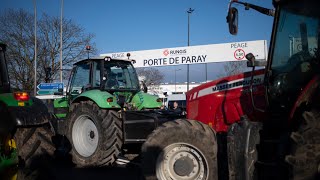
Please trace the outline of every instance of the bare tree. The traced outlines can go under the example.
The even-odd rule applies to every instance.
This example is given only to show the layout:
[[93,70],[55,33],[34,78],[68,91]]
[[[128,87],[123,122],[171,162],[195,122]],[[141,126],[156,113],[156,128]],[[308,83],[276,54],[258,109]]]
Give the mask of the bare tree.
[[155,68],[149,67],[147,68],[137,68],[137,73],[139,77],[143,78],[144,81],[147,86],[154,85],[160,85],[164,78],[164,74],[157,69]]
[[252,68],[248,68],[246,62],[247,61],[232,61],[230,62],[226,62],[224,65],[223,72],[219,72],[221,73],[216,76],[220,77],[224,77],[238,74],[249,71]]
[[[35,56],[34,35],[34,15],[21,9],[19,10],[14,10],[10,9],[0,14],[0,40],[8,45],[7,50],[8,67],[11,78],[11,83],[15,88],[29,91],[33,89],[34,67]],[[45,67],[52,67],[52,76],[58,80],[60,68],[60,17],[53,17],[43,14],[38,21],[37,34],[37,84],[44,82],[45,74]],[[92,45],[91,55],[96,53],[95,44],[92,42],[94,35],[89,33],[86,33],[82,27],[71,20],[67,19],[63,19],[63,36],[62,40],[63,46],[63,67],[68,69],[75,62],[87,56],[86,45]]]

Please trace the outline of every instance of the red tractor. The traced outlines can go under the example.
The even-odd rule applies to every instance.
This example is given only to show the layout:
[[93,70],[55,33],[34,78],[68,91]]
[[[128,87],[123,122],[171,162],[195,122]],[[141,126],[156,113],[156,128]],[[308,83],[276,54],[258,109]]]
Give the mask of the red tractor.
[[[244,5],[247,10],[251,8],[264,14],[274,16],[274,20],[269,52],[268,60],[263,62],[255,60],[255,56],[250,53],[246,55],[248,65],[253,71],[216,80],[202,85],[187,92],[187,120],[183,119],[168,122],[154,130],[142,147],[142,168],[146,179],[181,179],[186,180],[201,179],[205,180],[226,179],[320,179],[320,108],[319,104],[320,68],[320,52],[317,48],[320,44],[320,13],[317,0],[273,0],[275,10],[266,9],[252,4],[232,0],[229,5],[227,20],[231,34],[238,34],[238,10],[232,5],[236,3]],[[264,70],[254,70],[258,66],[265,66]]]

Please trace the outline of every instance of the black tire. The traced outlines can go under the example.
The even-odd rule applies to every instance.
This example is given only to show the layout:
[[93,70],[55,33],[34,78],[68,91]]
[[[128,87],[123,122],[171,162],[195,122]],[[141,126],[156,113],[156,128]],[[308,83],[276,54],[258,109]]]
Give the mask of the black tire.
[[54,175],[52,171],[53,157],[55,149],[54,145],[51,140],[53,133],[51,129],[50,124],[46,124],[36,127],[18,127],[14,135],[14,139],[16,143],[19,160],[19,166],[18,179],[22,180],[31,179],[53,179]]
[[155,130],[149,136],[143,145],[141,151],[142,169],[145,179],[149,180],[162,179],[160,180],[174,179],[178,179],[182,177],[186,180],[198,179],[209,180],[214,180],[218,179],[217,158],[217,148],[216,135],[212,128],[200,122],[192,120],[183,120],[178,120],[167,122]]
[[[72,161],[79,167],[90,167],[111,165],[116,159],[119,154],[120,154],[123,142],[122,123],[116,112],[111,110],[107,110],[99,108],[96,104],[91,101],[83,101],[81,102],[72,104],[67,120],[68,122],[66,127],[67,133],[67,137],[72,145],[71,156],[72,154]],[[87,123],[89,129],[85,129]]]
[[319,174],[320,168],[320,114],[319,110],[315,110],[303,112],[303,121],[302,123],[296,132],[291,133],[292,144],[291,147],[291,155],[286,156],[286,160],[292,167],[292,178],[295,180],[305,180],[318,179],[320,178]]

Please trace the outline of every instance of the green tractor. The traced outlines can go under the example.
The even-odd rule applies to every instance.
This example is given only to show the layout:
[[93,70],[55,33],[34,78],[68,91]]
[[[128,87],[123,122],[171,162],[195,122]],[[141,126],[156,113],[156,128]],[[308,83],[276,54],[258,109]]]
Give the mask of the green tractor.
[[74,64],[67,88],[66,96],[62,98],[54,100],[54,113],[58,118],[58,133],[66,136],[72,145],[71,152],[73,163],[80,167],[104,166],[113,164],[117,159],[120,154],[125,155],[126,153],[139,154],[141,144],[145,142],[146,138],[156,127],[165,122],[180,116],[160,110],[162,102],[158,97],[146,93],[147,89],[144,83],[140,84],[135,70],[133,66],[134,60],[129,59],[130,54],[127,59],[113,59],[109,57],[101,57],[90,59],[85,59]]
[[55,148],[51,142],[51,137],[53,136],[53,132],[49,123],[50,115],[45,105],[38,99],[31,97],[25,92],[12,92],[10,86],[5,54],[6,49],[6,45],[0,42],[0,117],[1,115],[0,124],[0,179],[17,179],[29,178],[33,179],[37,177],[40,177],[39,170],[45,168],[39,161],[52,156]]

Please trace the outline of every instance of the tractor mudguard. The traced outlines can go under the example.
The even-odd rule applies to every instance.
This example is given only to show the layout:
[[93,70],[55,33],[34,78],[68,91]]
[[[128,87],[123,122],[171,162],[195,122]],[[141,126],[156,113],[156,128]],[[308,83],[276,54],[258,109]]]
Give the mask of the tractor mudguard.
[[132,99],[132,103],[134,103],[138,110],[144,109],[148,109],[159,108],[161,107],[162,103],[161,101],[158,101],[159,97],[145,93],[141,92],[137,92]]
[[245,180],[253,179],[255,168],[255,162],[257,161],[258,153],[256,147],[257,144],[259,144],[260,138],[259,132],[262,128],[262,123],[258,122],[253,122],[249,121],[247,117],[243,115],[240,122],[232,124],[229,129],[227,137],[228,160],[229,172],[229,179],[232,180],[244,179]]
[[315,94],[316,93],[317,93],[320,86],[320,76],[318,75],[316,76],[314,76],[311,80],[306,86],[301,93],[301,94],[298,98],[293,107],[290,113],[289,119],[291,119],[293,118],[296,111],[299,107],[301,104],[306,103],[311,103]]
[[45,104],[39,99],[35,98],[30,98],[33,102],[31,106],[8,106],[8,109],[12,117],[16,120],[16,124],[19,126],[23,126],[38,125],[48,123],[51,118],[52,117],[47,108]]
[[[72,102],[78,102],[84,100],[90,100],[94,102],[99,106],[97,107],[104,108],[119,108],[121,107],[117,104],[117,100],[109,93],[105,91],[97,90],[89,90],[91,91],[86,91],[77,96]],[[108,97],[109,98],[111,98],[114,100],[111,102],[107,102]]]
[[[116,101],[110,93],[104,91],[96,90],[91,90],[82,93],[78,95],[72,100],[71,104],[74,103],[82,101],[87,101],[89,100],[95,103],[101,108],[120,108],[120,107],[116,102]],[[54,110],[53,110],[55,115],[60,119],[66,118],[69,111],[69,101],[67,97],[62,97],[64,98],[55,99],[53,102]],[[113,99],[113,101],[111,102],[107,102],[108,97]]]

